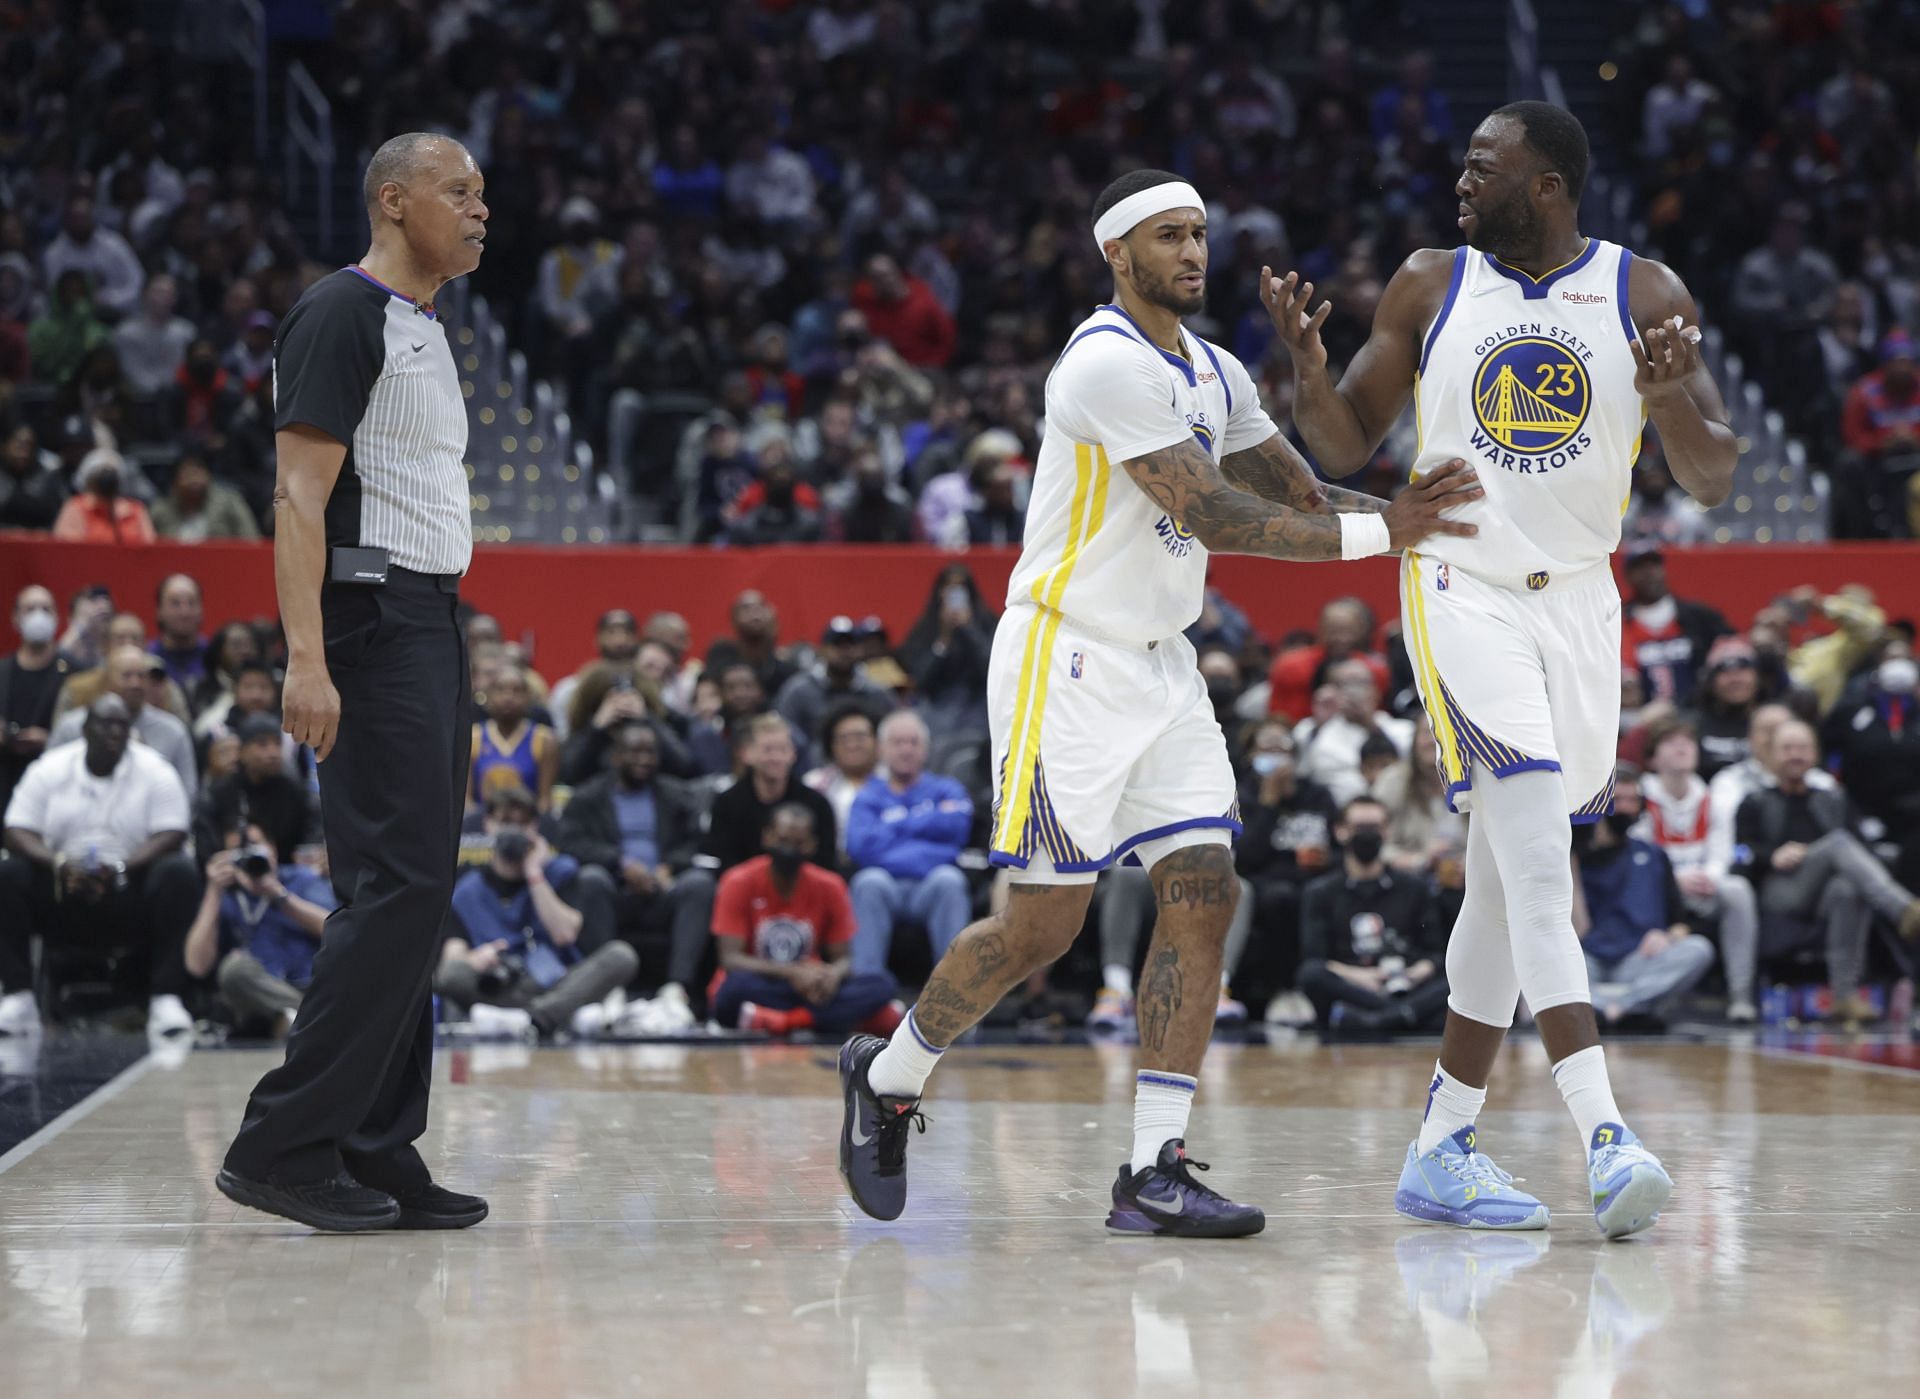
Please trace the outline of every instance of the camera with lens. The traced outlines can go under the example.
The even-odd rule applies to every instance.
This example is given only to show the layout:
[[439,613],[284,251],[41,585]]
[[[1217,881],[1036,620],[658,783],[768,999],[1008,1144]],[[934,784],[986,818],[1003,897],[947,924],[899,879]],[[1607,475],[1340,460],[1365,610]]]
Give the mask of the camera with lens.
[[1379,966],[1384,975],[1383,992],[1390,997],[1404,996],[1412,990],[1412,982],[1406,972],[1406,963],[1404,957],[1390,956],[1381,959]]
[[494,965],[479,974],[478,981],[483,991],[495,994],[503,994],[512,988],[526,972],[524,958],[504,954]]
[[273,873],[275,866],[274,852],[263,845],[251,845],[241,848],[235,859],[236,868],[249,879],[259,880]]
[[532,835],[524,829],[508,828],[498,832],[494,840],[494,851],[504,861],[510,864],[517,864],[525,860],[532,847],[533,841]]

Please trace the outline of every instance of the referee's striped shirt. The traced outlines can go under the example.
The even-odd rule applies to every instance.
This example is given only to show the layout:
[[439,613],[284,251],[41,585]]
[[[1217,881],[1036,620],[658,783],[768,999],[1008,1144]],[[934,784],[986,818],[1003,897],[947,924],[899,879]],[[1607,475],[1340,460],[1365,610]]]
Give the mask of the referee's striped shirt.
[[305,292],[279,328],[274,351],[275,429],[310,424],[348,446],[342,469],[324,514],[328,545],[386,548],[390,564],[428,574],[464,574],[472,556],[472,533],[466,472],[467,418],[454,360],[443,327],[434,312],[351,266],[320,279]]

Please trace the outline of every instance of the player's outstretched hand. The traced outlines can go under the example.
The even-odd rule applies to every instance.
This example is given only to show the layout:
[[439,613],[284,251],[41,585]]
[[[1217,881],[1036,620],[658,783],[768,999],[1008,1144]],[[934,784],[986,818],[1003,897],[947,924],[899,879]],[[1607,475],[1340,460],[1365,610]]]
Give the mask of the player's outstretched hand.
[[1635,388],[1645,399],[1655,402],[1676,398],[1685,392],[1685,380],[1700,366],[1699,347],[1701,332],[1699,327],[1685,324],[1677,315],[1646,330],[1640,338],[1631,342],[1636,361]]
[[1457,457],[1428,472],[1399,493],[1383,512],[1394,550],[1404,549],[1433,534],[1471,536],[1478,532],[1474,525],[1443,517],[1447,511],[1480,499],[1485,495],[1474,469]]
[[1298,274],[1290,272],[1283,278],[1275,276],[1271,268],[1263,265],[1261,269],[1260,296],[1279,335],[1300,371],[1324,370],[1328,357],[1320,332],[1331,310],[1331,301],[1324,302],[1309,316],[1314,289],[1313,283],[1300,284]]

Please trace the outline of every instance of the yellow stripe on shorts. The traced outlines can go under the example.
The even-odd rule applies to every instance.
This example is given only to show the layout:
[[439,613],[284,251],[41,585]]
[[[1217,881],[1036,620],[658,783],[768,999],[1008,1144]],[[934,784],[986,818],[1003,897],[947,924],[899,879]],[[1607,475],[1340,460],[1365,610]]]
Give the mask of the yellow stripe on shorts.
[[1009,855],[1017,853],[1031,807],[1031,777],[1038,758],[1042,723],[1050,677],[1052,649],[1063,617],[1058,609],[1078,557],[1102,525],[1111,464],[1101,445],[1075,444],[1076,483],[1070,507],[1070,531],[1060,562],[1037,579],[1030,593],[1041,609],[1041,616],[1030,629],[1017,685],[1015,709],[1001,791],[1001,819],[994,836],[993,851]]
[[1408,565],[1403,590],[1403,610],[1412,638],[1411,656],[1420,675],[1420,687],[1437,743],[1446,781],[1450,784],[1465,780],[1465,766],[1460,749],[1460,741],[1445,703],[1436,666],[1432,658],[1425,608],[1420,556],[1409,550],[1405,556]]

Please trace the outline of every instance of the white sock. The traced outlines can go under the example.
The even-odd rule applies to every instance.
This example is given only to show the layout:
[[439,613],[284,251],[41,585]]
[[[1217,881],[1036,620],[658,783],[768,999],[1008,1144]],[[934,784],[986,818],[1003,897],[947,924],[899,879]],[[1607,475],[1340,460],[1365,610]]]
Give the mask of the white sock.
[[1436,1061],[1434,1078],[1430,1088],[1427,1108],[1418,1139],[1417,1154],[1423,1156],[1462,1128],[1474,1126],[1486,1100],[1486,1087],[1473,1087],[1450,1075]]
[[1553,1066],[1553,1075],[1580,1133],[1583,1148],[1590,1151],[1595,1130],[1605,1123],[1625,1125],[1612,1093],[1602,1046],[1596,1045],[1570,1055]]
[[929,1044],[921,1035],[909,1010],[887,1045],[874,1059],[868,1069],[869,1085],[877,1095],[895,1098],[916,1099],[920,1097],[926,1081],[944,1051]]
[[1137,1172],[1155,1164],[1166,1141],[1185,1137],[1197,1078],[1158,1070],[1140,1070],[1136,1076],[1136,1094],[1134,1108],[1134,1131],[1130,1170]]
[[1129,968],[1120,964],[1107,964],[1102,971],[1104,988],[1115,992],[1123,996],[1132,997],[1133,987]]

